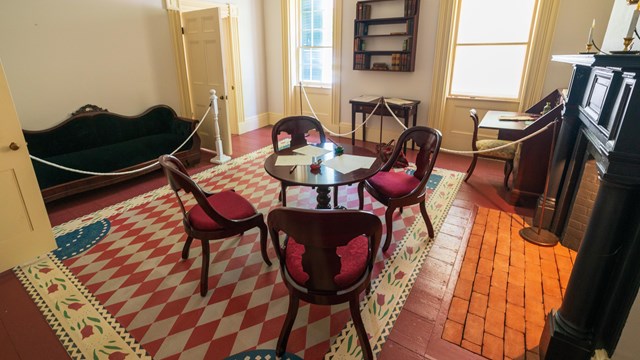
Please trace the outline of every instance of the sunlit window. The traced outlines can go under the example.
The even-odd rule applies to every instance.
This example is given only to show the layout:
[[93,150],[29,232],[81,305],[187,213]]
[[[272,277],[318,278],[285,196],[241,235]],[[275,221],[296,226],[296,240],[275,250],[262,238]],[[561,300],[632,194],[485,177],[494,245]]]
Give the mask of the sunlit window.
[[303,82],[310,83],[331,83],[332,57],[332,48],[333,0],[302,0],[300,11],[300,42],[299,46],[300,72],[300,78]]
[[495,98],[518,99],[523,75],[525,60],[530,42],[530,36],[536,0],[460,0],[460,8],[450,93],[454,96],[465,96]]

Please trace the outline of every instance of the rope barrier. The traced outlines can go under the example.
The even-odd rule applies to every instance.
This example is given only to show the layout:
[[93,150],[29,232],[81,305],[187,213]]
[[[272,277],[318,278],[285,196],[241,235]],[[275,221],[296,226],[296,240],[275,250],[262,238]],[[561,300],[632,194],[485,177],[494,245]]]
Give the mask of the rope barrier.
[[[144,171],[152,168],[159,164],[158,160],[151,164],[138,169],[120,172],[107,172],[105,173],[88,171],[71,168],[61,165],[50,162],[32,155],[30,155],[30,158],[37,161],[50,166],[64,170],[77,173],[88,175],[113,176],[126,175]],[[210,110],[210,105],[202,118],[192,133],[186,138],[184,142],[177,147],[170,155],[173,155],[181,148],[192,138],[199,128],[203,123]]]
[[[556,119],[537,131],[524,137],[493,148],[478,150],[473,150],[469,151],[448,149],[441,147],[440,150],[445,152],[457,154],[472,154],[485,153],[494,151],[509,147],[527,140],[547,130],[556,123],[559,121]],[[372,112],[362,124],[351,132],[344,134],[337,134],[332,132],[323,125],[324,130],[335,136],[349,135],[353,133],[363,126],[375,112],[380,104],[380,100],[385,105],[388,111],[404,130],[408,129],[401,120],[397,118],[397,117],[389,106],[385,98],[381,97],[378,102],[378,103]],[[319,120],[312,107],[301,81],[300,86],[305,96],[308,105],[311,110],[313,117]]]
[[[331,135],[341,137],[350,135],[354,133],[364,126],[374,114],[377,109],[383,100],[383,98],[381,97],[371,113],[366,118],[362,123],[353,130],[347,133],[336,133],[332,131],[326,127],[321,123],[323,129]],[[319,120],[313,108],[307,95],[306,91],[301,82],[300,83],[300,88],[301,88],[307,103],[311,111],[314,118]]]

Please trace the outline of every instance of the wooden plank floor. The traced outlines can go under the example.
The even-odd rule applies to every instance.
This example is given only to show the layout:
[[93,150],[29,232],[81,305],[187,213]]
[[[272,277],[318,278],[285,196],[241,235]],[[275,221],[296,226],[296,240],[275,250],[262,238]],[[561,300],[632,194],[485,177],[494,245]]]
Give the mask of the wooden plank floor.
[[[452,209],[423,269],[401,314],[379,358],[384,359],[422,359],[433,358],[444,359],[477,358],[476,354],[441,339],[442,331],[460,267],[475,215],[476,206],[531,216],[532,209],[511,206],[505,200],[507,192],[502,186],[502,163],[479,158],[475,171],[468,183],[463,183]],[[0,359],[33,359],[46,354],[47,359],[61,359],[68,358],[56,337],[11,271],[0,274]],[[57,225],[164,185],[166,181],[161,172],[157,171],[126,182],[88,193],[78,195],[47,204],[47,209],[53,226]],[[234,158],[271,144],[271,126],[233,137]],[[435,166],[465,172],[471,158],[441,153]],[[188,170],[193,173],[212,166],[209,153],[203,153],[203,158],[199,165]],[[358,141],[356,145],[364,146],[374,150],[375,143],[363,143]],[[409,160],[415,159],[415,152],[408,151]],[[333,139],[346,143],[351,139]]]

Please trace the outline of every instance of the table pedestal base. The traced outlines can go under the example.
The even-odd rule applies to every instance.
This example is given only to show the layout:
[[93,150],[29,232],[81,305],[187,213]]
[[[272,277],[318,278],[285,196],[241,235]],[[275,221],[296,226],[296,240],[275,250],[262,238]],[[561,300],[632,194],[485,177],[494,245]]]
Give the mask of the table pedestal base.
[[317,189],[317,204],[316,208],[319,209],[330,209],[332,208],[330,204],[330,195],[329,197],[330,192],[329,187],[325,186],[318,186]]

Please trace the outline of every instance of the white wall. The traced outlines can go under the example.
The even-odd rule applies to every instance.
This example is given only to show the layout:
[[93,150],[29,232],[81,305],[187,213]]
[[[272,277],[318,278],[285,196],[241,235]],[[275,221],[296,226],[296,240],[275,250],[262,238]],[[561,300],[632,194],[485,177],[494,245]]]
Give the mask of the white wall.
[[[616,51],[623,50],[624,46],[623,42],[623,38],[626,37],[634,10],[636,9],[636,5],[628,5],[626,0],[615,0],[611,16],[602,48],[605,51]],[[637,50],[640,49],[639,45],[640,41],[636,38],[633,50]]]
[[[365,71],[353,70],[353,51],[354,21],[356,13],[355,1],[343,1],[342,46],[341,99],[340,120],[342,124],[351,122],[351,106],[348,101],[360,95],[382,95],[386,97],[397,97],[417,100],[421,101],[418,108],[418,125],[427,125],[428,103],[431,95],[435,40],[437,25],[439,4],[439,0],[422,0],[420,6],[415,72],[403,72]],[[397,137],[403,129],[391,118],[384,118],[384,128],[387,136]],[[369,132],[368,140],[376,141],[379,133],[379,116],[374,116],[367,125]],[[350,131],[350,124],[348,128],[341,127],[340,132]],[[360,122],[362,114],[358,114],[356,121]]]
[[[602,45],[604,36],[614,0],[561,0],[560,6],[551,49],[551,54],[575,54],[579,52],[586,51],[585,46],[588,41],[588,34],[594,18],[596,23],[593,35],[594,41],[598,46]],[[550,62],[548,66],[543,89],[543,96],[558,88],[568,88],[572,72],[572,66],[562,63]]]
[[269,112],[279,115],[284,114],[284,102],[283,95],[284,91],[282,61],[282,7],[281,0],[265,0],[264,13],[265,59],[267,75],[267,96]]
[[0,2],[0,52],[19,117],[24,129],[35,130],[48,128],[67,118],[69,114],[88,102],[121,114],[135,115],[154,105],[163,103],[178,109],[177,77],[168,26],[168,18],[160,0],[60,0],[54,1],[21,0]]
[[[230,2],[238,7],[239,36],[244,103],[245,118],[251,118],[269,111],[267,99],[267,68],[265,56],[265,32],[263,17],[263,6],[272,6],[271,4],[266,4],[261,0],[233,0]],[[274,0],[266,0],[270,3]],[[279,0],[277,5],[279,9]]]

